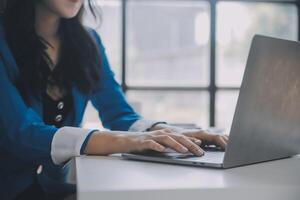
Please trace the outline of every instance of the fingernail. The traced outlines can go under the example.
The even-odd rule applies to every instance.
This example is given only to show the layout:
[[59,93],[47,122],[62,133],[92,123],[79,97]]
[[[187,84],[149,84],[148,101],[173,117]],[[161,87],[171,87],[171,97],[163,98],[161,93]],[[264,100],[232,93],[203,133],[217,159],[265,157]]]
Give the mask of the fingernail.
[[197,151],[197,152],[199,156],[202,156],[206,153],[202,150],[200,149],[198,150]]
[[196,140],[195,143],[199,145],[203,144],[202,143],[202,141],[200,140]]
[[163,152],[165,149],[165,147],[161,146],[160,145],[157,149],[159,150],[157,151]]
[[181,150],[182,153],[187,153],[188,151],[188,149],[184,147],[182,147]]

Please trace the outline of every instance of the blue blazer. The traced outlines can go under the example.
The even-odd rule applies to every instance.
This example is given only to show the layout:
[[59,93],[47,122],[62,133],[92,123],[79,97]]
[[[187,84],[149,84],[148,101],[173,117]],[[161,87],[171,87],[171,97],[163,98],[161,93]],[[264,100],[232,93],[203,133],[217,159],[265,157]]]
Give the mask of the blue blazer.
[[[66,173],[66,168],[54,164],[50,156],[52,139],[57,129],[53,126],[45,125],[42,119],[43,114],[42,105],[40,101],[32,95],[31,87],[19,92],[14,84],[18,76],[18,68],[6,42],[3,27],[0,22],[0,199],[12,199],[31,184],[35,175],[38,165],[43,164],[43,172],[39,179],[42,185],[46,190],[60,192],[66,190],[66,187],[61,187]],[[115,81],[113,73],[108,62],[104,47],[98,34],[93,29],[87,29],[94,39],[98,47],[103,64],[100,81],[101,86],[99,90],[90,96],[85,95],[79,92],[75,85],[72,89],[74,108],[66,119],[64,126],[70,126],[79,127],[81,123],[86,104],[90,100],[99,112],[99,116],[105,128],[113,130],[128,130],[131,125],[140,118],[126,101],[123,93],[118,83]],[[20,93],[25,94],[21,97]]]

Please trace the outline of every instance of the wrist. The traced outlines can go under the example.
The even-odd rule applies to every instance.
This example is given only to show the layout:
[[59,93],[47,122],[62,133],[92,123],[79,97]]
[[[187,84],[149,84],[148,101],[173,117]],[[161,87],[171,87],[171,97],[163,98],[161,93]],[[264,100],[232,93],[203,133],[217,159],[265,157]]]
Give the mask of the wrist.
[[166,122],[157,122],[155,123],[154,123],[151,127],[146,130],[147,131],[152,131],[164,129],[169,126],[167,124]]
[[91,135],[84,151],[85,154],[96,155],[101,155],[105,156],[116,153],[124,152],[126,147],[125,143],[125,137],[121,134],[112,133],[100,132],[99,131],[92,133],[92,135]]

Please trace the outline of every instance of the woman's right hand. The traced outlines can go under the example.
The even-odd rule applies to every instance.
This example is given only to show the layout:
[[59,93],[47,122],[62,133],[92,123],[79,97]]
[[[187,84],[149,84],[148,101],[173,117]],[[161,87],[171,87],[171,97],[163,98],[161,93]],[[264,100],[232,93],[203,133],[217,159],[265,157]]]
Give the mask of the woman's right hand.
[[154,150],[159,152],[163,152],[166,147],[170,148],[180,153],[186,153],[190,152],[198,156],[203,156],[204,152],[200,147],[201,141],[197,139],[185,136],[181,134],[175,133],[171,133],[167,130],[155,130],[157,131],[132,133],[128,132],[111,132],[107,133],[103,132],[95,132],[90,138],[86,147],[85,152],[86,154],[101,155],[107,155],[115,153],[121,153],[138,152],[146,150]]

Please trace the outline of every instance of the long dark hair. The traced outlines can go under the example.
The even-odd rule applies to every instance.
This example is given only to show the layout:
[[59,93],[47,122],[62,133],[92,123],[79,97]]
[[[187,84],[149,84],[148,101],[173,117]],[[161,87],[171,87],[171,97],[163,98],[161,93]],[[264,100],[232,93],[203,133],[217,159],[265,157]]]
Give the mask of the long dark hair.
[[[20,75],[18,79],[19,85],[29,87],[37,92],[41,90],[42,81],[45,81],[42,72],[42,66],[49,63],[50,60],[46,52],[49,45],[44,39],[38,36],[35,30],[35,5],[38,0],[8,0],[4,14],[4,24],[7,40],[20,71]],[[94,41],[86,29],[81,23],[84,7],[82,7],[78,14],[73,18],[69,19],[61,18],[59,30],[59,34],[61,38],[61,53],[59,63],[59,69],[55,70],[55,85],[71,88],[74,83],[80,91],[85,94],[91,93],[97,86],[100,78],[101,62],[99,51]],[[98,14],[94,9],[91,0],[88,0],[88,6],[96,19]]]

